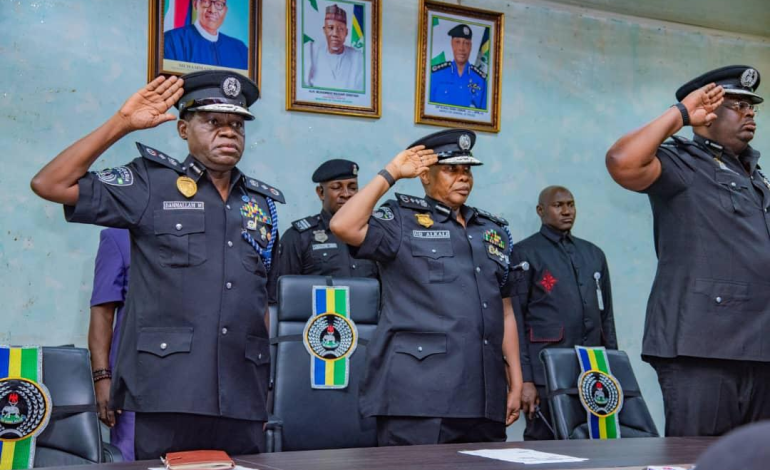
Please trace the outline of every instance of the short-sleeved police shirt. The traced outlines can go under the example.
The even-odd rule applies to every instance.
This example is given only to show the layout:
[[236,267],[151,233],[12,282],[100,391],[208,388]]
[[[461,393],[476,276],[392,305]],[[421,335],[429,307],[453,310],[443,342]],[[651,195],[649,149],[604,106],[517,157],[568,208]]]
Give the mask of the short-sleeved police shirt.
[[503,297],[511,297],[508,279],[510,242],[499,219],[466,206],[461,208],[467,227],[463,227],[448,208],[431,199],[397,194],[398,201],[388,201],[370,218],[366,237],[361,246],[350,250],[354,256],[378,261],[383,292],[383,310],[375,333],[367,349],[367,369],[361,388],[361,412],[367,416],[403,416],[483,418],[504,422],[507,390],[502,348],[503,332]]
[[759,153],[749,146],[740,156],[730,155],[717,144],[696,135],[692,141],[679,137],[659,148],[657,154],[662,166],[661,176],[643,192],[648,195],[652,208],[658,267],[648,304],[642,355],[662,357],[686,356],[740,360],[770,361],[770,263],[770,183],[758,167]]
[[[245,231],[262,250],[269,248],[276,216],[267,198],[284,201],[279,191],[234,170],[228,200],[224,201],[206,174],[205,168],[190,155],[183,163],[138,143],[143,156],[125,166],[86,175],[79,180],[79,199],[74,207],[65,206],[66,220],[129,229],[131,233],[131,274],[126,305],[126,317],[113,380],[112,401],[115,408],[141,412],[179,412],[253,420],[267,420],[265,406],[269,368],[269,342],[264,320],[267,303],[267,280],[265,264],[253,245],[242,238]],[[177,179],[185,175],[197,182],[197,192],[188,199],[177,188]],[[272,234],[263,238],[260,232]]]

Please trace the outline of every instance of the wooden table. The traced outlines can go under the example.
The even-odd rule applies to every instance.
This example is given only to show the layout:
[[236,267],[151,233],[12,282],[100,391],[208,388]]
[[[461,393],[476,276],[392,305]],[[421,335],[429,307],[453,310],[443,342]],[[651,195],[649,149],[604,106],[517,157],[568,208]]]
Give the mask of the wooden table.
[[[550,470],[567,469],[606,469],[629,468],[643,469],[648,465],[690,465],[716,439],[712,438],[642,438],[599,441],[581,440],[565,441],[519,442],[368,448],[289,452],[243,456],[235,458],[237,464],[245,467],[269,470],[374,470],[385,469],[408,470],[441,470],[458,469],[481,470],[504,469]],[[501,448],[524,448],[590,459],[578,463],[525,465],[460,454],[459,450],[500,449]],[[74,467],[55,467],[63,470],[110,470],[140,470],[161,466],[160,461],[135,462]]]

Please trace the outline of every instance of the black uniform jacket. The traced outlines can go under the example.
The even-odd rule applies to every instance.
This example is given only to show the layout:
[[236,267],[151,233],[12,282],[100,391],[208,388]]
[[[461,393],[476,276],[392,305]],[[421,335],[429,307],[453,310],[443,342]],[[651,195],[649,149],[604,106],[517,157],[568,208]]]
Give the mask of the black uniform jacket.
[[576,345],[591,346],[604,346],[611,349],[617,349],[611,292],[610,277],[604,253],[596,245],[568,234],[564,234],[544,224],[539,232],[514,245],[512,258],[516,264],[526,260],[530,265],[530,269],[516,276],[515,289],[517,295],[512,299],[520,335],[520,353],[524,381],[544,385],[544,369],[539,357],[540,350],[548,347],[569,348]]
[[[272,200],[284,202],[281,192],[234,169],[229,197],[225,203],[207,175],[205,167],[190,156],[182,163],[157,150],[137,144],[142,156],[125,166],[87,174],[79,180],[79,199],[75,207],[64,206],[67,221],[130,229],[131,236],[131,274],[122,335],[112,382],[112,401],[115,408],[144,412],[181,412],[253,420],[267,420],[265,403],[269,374],[269,341],[263,318],[267,307],[267,276],[264,260],[268,249],[277,246],[275,225],[277,221]],[[183,176],[196,180],[197,192],[189,197],[183,195],[178,187]]]
[[504,220],[467,206],[460,208],[468,226],[463,227],[448,208],[431,199],[397,194],[398,201],[387,201],[370,219],[367,234],[362,246],[350,249],[354,256],[379,262],[383,297],[383,310],[375,333],[367,349],[367,369],[361,388],[361,411],[366,416],[379,415],[429,417],[485,418],[504,422],[507,386],[502,351],[503,329],[503,297],[510,297],[508,282],[510,242],[503,227]]

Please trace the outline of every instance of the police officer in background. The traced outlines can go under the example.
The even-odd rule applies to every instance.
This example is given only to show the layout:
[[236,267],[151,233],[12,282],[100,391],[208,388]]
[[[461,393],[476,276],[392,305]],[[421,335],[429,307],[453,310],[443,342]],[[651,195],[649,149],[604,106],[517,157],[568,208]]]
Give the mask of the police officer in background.
[[[676,93],[677,103],[652,122],[622,137],[607,153],[607,166],[614,180],[627,189],[647,194],[652,208],[658,268],[648,303],[642,355],[655,368],[663,394],[667,436],[718,436],[746,423],[770,418],[770,268],[770,182],[757,163],[761,154],[749,145],[756,131],[756,106],[764,100],[756,92],[760,82],[759,71],[747,66],[727,66],[701,75],[681,87]],[[685,126],[693,126],[693,139],[673,135]]]
[[[268,336],[264,316],[267,310],[267,276],[277,236],[277,218],[274,201],[285,202],[279,190],[245,175],[236,166],[244,153],[245,121],[254,119],[248,108],[260,95],[255,83],[231,72],[196,72],[179,79],[158,77],[128,99],[119,112],[93,132],[67,148],[34,177],[31,188],[41,197],[64,205],[67,221],[130,229],[131,235],[131,274],[126,303],[126,315],[115,370],[102,372],[112,376],[112,409],[135,411],[135,455],[138,460],[156,458],[168,452],[198,449],[220,449],[236,455],[259,452],[263,437],[270,356]],[[96,173],[87,171],[94,161],[115,142],[133,131],[150,128],[177,118],[167,110],[176,103],[179,109],[178,136],[187,141],[190,154],[182,161],[138,143],[140,157],[126,165]]]
[[321,164],[312,176],[312,181],[318,184],[315,191],[322,204],[322,210],[319,214],[294,221],[281,238],[278,259],[276,263],[276,277],[283,275],[317,275],[341,277],[364,277],[377,278],[377,265],[371,261],[352,258],[346,244],[339,241],[329,229],[329,223],[332,217],[358,190],[358,165],[352,161],[341,159],[332,159]]
[[[369,184],[344,205],[332,219],[331,228],[339,239],[349,244],[354,256],[378,261],[383,289],[383,310],[375,333],[367,349],[367,368],[361,387],[361,411],[364,416],[377,416],[379,445],[428,444],[506,440],[505,426],[518,418],[521,387],[521,374],[515,316],[510,304],[510,240],[504,220],[465,204],[474,184],[471,167],[482,163],[471,154],[476,134],[467,130],[448,130],[427,136],[397,155]],[[376,203],[398,179],[419,177],[427,195],[423,198],[399,194],[372,213]]]
[[447,33],[451,38],[451,46],[453,53],[453,60],[444,62],[431,67],[430,88],[430,102],[441,104],[486,109],[487,105],[486,90],[487,92],[486,74],[480,69],[469,63],[473,45],[471,28],[464,24],[458,24]]
[[[573,195],[568,189],[560,186],[549,186],[540,193],[536,210],[542,222],[540,231],[513,246],[514,262],[527,261],[530,267],[515,286],[517,294],[512,300],[520,330],[520,349],[523,379],[522,407],[527,423],[523,436],[525,440],[542,440],[555,438],[547,423],[551,421],[550,410],[545,395],[545,373],[538,354],[546,347],[572,348],[577,345],[588,346],[603,346],[609,349],[617,349],[609,273],[605,256],[601,249],[592,243],[575,237],[571,233],[576,217],[576,209]],[[538,405],[542,416],[537,415]]]

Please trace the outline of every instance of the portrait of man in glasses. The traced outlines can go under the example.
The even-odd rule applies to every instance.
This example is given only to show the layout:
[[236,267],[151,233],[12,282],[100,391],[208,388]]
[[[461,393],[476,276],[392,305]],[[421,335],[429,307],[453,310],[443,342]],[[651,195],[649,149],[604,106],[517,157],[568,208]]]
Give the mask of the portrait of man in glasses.
[[[192,10],[185,9],[185,3],[172,0],[165,0],[174,5],[166,9],[165,25],[173,24],[177,21],[183,21],[188,24],[168,30],[164,34],[164,60],[170,60],[223,67],[244,70],[248,70],[248,47],[240,40],[222,33],[220,29],[224,23],[228,13],[228,0],[192,0]],[[173,18],[169,18],[169,13],[173,14]]]

